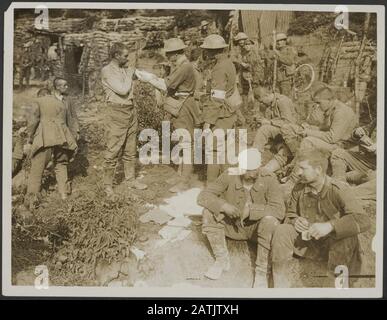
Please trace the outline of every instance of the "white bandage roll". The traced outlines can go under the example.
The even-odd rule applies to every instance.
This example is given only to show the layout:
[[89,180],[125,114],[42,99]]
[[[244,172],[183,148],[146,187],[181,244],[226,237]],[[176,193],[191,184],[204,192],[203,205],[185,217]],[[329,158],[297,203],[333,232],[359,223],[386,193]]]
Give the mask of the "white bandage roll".
[[211,97],[223,100],[226,98],[226,91],[220,90],[211,90]]

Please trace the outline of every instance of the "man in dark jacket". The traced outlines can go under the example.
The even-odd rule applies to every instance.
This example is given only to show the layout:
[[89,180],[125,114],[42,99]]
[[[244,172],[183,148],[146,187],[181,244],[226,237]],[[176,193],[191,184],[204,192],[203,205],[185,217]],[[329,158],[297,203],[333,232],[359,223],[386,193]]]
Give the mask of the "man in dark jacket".
[[74,108],[69,105],[69,101],[66,95],[68,87],[66,79],[56,78],[54,81],[54,94],[38,98],[34,107],[33,113],[27,127],[28,135],[28,148],[31,159],[31,167],[28,182],[27,193],[28,199],[33,199],[40,191],[42,176],[45,168],[49,161],[53,160],[55,164],[55,172],[58,185],[58,190],[61,198],[66,199],[69,192],[67,166],[72,154],[77,148],[77,141],[79,127]]
[[370,221],[363,208],[347,187],[343,183],[334,180],[326,175],[328,163],[327,155],[318,150],[311,150],[300,155],[297,160],[298,168],[297,173],[300,179],[298,184],[294,188],[288,203],[285,224],[278,226],[274,232],[272,244],[273,278],[275,287],[287,287],[291,286],[290,280],[291,276],[289,272],[293,254],[316,259],[324,254],[328,256],[328,287],[333,285],[336,266],[347,266],[350,272],[355,273],[359,272],[358,265],[359,251],[358,234],[367,230],[370,226]]
[[229,258],[226,243],[226,237],[236,240],[250,240],[257,243],[257,254],[254,287],[268,287],[267,281],[272,234],[284,217],[284,202],[277,179],[270,175],[264,176],[258,171],[261,163],[261,155],[257,149],[251,148],[241,152],[238,158],[238,168],[230,168],[226,171],[214,182],[199,194],[198,204],[204,207],[203,216],[203,232],[207,237],[215,257],[215,261],[204,276],[215,280],[220,278],[221,274],[229,268]]

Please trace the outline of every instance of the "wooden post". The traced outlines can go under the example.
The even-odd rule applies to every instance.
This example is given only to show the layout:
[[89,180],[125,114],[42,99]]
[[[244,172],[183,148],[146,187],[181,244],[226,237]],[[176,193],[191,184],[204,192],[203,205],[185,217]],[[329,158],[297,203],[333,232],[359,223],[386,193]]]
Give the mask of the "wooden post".
[[[277,56],[275,56],[273,70],[273,75],[272,90],[274,94],[276,90],[277,72]],[[273,30],[273,50],[277,49],[276,48],[276,30]]]
[[360,104],[361,102],[359,98],[359,73],[360,65],[364,49],[366,42],[370,19],[370,13],[366,13],[365,16],[364,24],[363,37],[360,45],[359,52],[359,53],[355,61],[355,80],[354,78],[355,86],[354,90],[355,100],[355,112],[357,119],[357,120],[359,124],[360,116]]

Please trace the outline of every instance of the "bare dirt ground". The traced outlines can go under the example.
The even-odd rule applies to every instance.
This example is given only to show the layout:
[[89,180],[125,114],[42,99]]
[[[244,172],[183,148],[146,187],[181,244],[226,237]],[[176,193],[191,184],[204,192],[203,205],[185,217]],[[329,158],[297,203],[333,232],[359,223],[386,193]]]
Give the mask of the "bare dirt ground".
[[[145,252],[146,256],[140,260],[136,268],[133,264],[130,285],[160,286],[164,287],[168,286],[191,285],[205,287],[247,288],[252,286],[255,255],[255,247],[246,243],[229,240],[228,245],[231,258],[231,270],[225,273],[223,277],[217,281],[208,280],[203,275],[205,271],[213,261],[208,243],[201,232],[201,217],[193,217],[190,228],[192,232],[186,239],[167,244],[157,249],[155,245],[160,238],[158,232],[162,227],[154,223],[139,223],[138,235],[145,236],[146,241],[136,241],[134,245]],[[100,183],[102,178],[103,148],[102,141],[98,141],[86,131],[89,125],[97,126],[102,125],[102,116],[98,108],[100,103],[93,103],[80,105],[78,114],[83,128],[86,141],[79,155],[81,165],[73,173],[73,194],[84,192]],[[158,205],[173,194],[168,192],[169,186],[165,181],[175,174],[172,166],[158,165],[139,167],[139,173],[143,182],[149,186],[146,191],[133,191],[142,201],[143,206],[137,208],[140,214],[144,213],[148,210],[146,204]],[[23,248],[14,248],[13,255],[13,268],[14,282],[21,284],[31,282],[31,268],[50,259],[51,254],[42,245],[35,248],[31,245]],[[326,271],[322,266],[312,262],[301,260],[295,267],[293,272],[298,287],[320,287]],[[357,287],[369,287],[374,285],[375,263],[375,255],[371,248],[371,242],[376,229],[374,223],[372,229],[361,236],[364,262],[362,274],[366,276],[355,283]],[[34,87],[24,91],[14,91],[14,114],[22,104],[28,104],[39,88]],[[47,205],[47,215],[50,215],[50,202],[55,201],[57,196],[55,190],[49,190],[43,205]],[[54,276],[51,280],[52,284],[72,284]],[[127,278],[119,278],[115,280],[116,285],[129,285],[119,281]],[[115,187],[118,192],[129,192],[119,185]],[[368,213],[375,219],[375,209],[370,208]],[[122,179],[122,167],[118,173],[117,183]],[[90,284],[90,279],[80,279],[85,284]],[[199,181],[198,186],[203,185],[203,181]]]

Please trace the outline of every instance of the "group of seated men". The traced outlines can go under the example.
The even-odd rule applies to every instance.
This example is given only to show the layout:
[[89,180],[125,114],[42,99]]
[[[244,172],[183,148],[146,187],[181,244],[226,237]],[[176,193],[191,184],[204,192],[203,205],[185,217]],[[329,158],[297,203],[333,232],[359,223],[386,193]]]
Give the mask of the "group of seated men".
[[[209,279],[217,279],[231,267],[227,248],[226,237],[236,240],[250,240],[258,244],[255,266],[254,287],[290,287],[295,285],[292,270],[293,256],[312,258],[318,261],[327,261],[327,276],[324,286],[334,287],[338,266],[345,266],[353,277],[359,276],[361,264],[358,234],[370,228],[370,219],[364,211],[362,200],[376,200],[376,144],[374,140],[376,120],[362,127],[356,127],[355,115],[351,107],[337,99],[334,91],[328,85],[321,85],[312,94],[314,106],[323,114],[323,121],[319,126],[298,122],[293,101],[287,96],[259,87],[255,91],[255,96],[266,109],[256,132],[252,146],[239,154],[238,174],[231,167],[199,194],[198,203],[205,208],[203,215],[203,231],[209,242],[216,261],[205,274]],[[261,159],[269,144],[275,154],[263,165]]]

